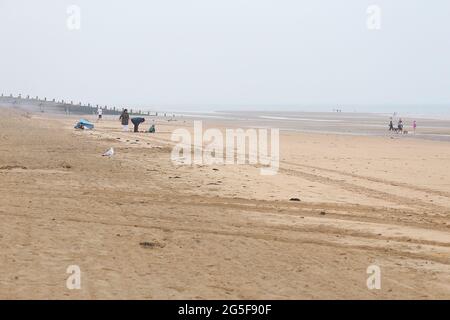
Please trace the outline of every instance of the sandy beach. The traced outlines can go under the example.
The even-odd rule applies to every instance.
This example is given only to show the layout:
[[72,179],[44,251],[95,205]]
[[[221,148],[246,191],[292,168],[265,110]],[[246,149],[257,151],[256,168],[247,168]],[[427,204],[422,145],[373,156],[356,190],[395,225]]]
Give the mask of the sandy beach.
[[[156,134],[123,132],[117,119],[111,117],[97,123],[94,131],[77,131],[72,128],[79,118],[26,113],[0,107],[0,247],[0,299],[404,299],[450,299],[450,142],[407,137],[399,135],[345,135],[332,133],[280,131],[280,168],[277,175],[262,176],[257,165],[179,166],[169,160],[173,145],[170,134],[177,128],[192,129],[192,119],[184,118],[177,121],[156,120]],[[81,290],[68,290],[66,268],[71,265],[81,266]],[[381,268],[381,290],[369,290],[366,284],[370,264]],[[234,124],[220,119],[205,120],[205,126],[224,129]],[[116,154],[109,159],[100,155],[112,146]],[[149,117],[145,127],[152,123]]]

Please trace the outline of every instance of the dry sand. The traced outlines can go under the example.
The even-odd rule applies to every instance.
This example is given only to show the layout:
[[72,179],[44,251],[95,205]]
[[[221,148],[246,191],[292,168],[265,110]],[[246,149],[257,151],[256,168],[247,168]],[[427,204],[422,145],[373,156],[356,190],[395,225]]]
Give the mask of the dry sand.
[[[121,132],[118,121],[102,121],[93,132],[73,130],[74,118],[46,120],[41,114],[33,116],[0,108],[0,299],[32,298],[83,299],[351,299],[449,299],[450,292],[450,143],[398,137],[366,137],[325,134],[281,133],[281,168],[276,176],[261,176],[257,166],[175,166],[170,160],[171,145],[170,134],[174,128],[191,126],[190,122],[159,122],[156,134]],[[67,290],[66,267],[79,264],[82,274],[81,290]],[[382,290],[369,290],[366,285],[368,265],[379,265],[382,273]],[[101,154],[112,145],[116,151],[114,158],[102,158]],[[300,202],[288,201],[292,197],[300,198]]]

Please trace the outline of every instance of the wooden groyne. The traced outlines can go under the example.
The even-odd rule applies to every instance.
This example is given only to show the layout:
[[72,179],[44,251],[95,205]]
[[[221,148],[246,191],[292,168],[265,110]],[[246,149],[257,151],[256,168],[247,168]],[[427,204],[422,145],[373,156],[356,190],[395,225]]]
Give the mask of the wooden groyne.
[[[17,96],[1,94],[0,99],[0,105],[23,109],[30,112],[52,113],[65,114],[73,114],[86,115],[97,114],[99,108],[102,109],[104,115],[120,115],[124,108],[97,105],[78,103],[74,103],[73,101],[69,101],[53,99],[48,99],[45,97],[41,98],[37,96],[35,97],[17,95]],[[135,110],[128,108],[129,113],[133,115],[158,115],[158,113],[144,112],[140,110]]]

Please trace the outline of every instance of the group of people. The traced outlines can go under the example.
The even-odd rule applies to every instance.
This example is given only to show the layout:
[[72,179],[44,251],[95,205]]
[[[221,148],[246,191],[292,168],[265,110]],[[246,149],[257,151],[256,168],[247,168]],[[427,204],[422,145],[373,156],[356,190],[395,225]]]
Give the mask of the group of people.
[[[394,127],[394,124],[392,116],[390,119],[389,126],[389,131],[393,131],[397,133],[405,133],[408,131],[404,131],[404,124],[402,119],[400,118],[398,121],[397,127]],[[414,120],[412,126],[414,134],[415,134],[417,126],[417,124],[416,120]]]
[[[127,109],[124,109],[121,114],[119,119],[121,122],[123,131],[128,133],[129,129],[129,121],[130,123],[130,120],[134,127],[134,132],[139,132],[139,125],[145,122],[145,118],[141,117],[136,117],[130,118],[130,116]],[[98,108],[97,112],[98,116],[98,120],[96,121],[101,121],[103,113],[101,108]],[[153,133],[155,133],[155,126],[156,125],[152,124],[149,129],[148,132]]]
[[[129,122],[131,121],[134,127],[134,132],[139,132],[139,125],[145,122],[145,118],[141,117],[136,117],[130,118],[130,116],[127,109],[124,109],[122,113],[119,118],[121,122],[123,131],[128,133],[129,129]],[[148,132],[153,133],[155,132],[155,126],[153,123],[152,125],[148,131]]]

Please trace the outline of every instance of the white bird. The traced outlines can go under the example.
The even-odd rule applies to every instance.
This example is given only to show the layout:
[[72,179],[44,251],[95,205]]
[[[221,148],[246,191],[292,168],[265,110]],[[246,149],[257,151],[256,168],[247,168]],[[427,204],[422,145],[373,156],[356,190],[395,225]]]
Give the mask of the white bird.
[[109,150],[105,152],[102,156],[112,157],[114,154],[114,150],[115,149],[111,148]]

